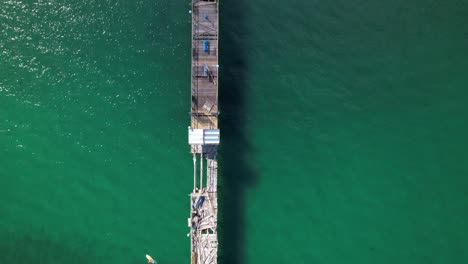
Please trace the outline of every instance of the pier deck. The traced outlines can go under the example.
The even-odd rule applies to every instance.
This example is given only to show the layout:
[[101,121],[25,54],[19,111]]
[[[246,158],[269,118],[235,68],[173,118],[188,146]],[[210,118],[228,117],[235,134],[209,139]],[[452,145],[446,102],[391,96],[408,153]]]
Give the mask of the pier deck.
[[218,61],[219,5],[218,0],[192,0],[192,33],[191,94],[191,124],[189,128],[189,142],[193,156],[193,190],[190,196],[190,216],[187,223],[190,228],[191,252],[191,264],[216,264],[218,247],[217,228],[217,214],[218,210],[217,193],[217,172],[218,168],[217,157],[217,147],[219,143],[220,132],[218,128]]
[[193,0],[192,5],[192,64],[191,111],[192,115],[191,126],[193,128],[208,129],[217,128],[218,105],[218,35],[218,1],[198,0]]

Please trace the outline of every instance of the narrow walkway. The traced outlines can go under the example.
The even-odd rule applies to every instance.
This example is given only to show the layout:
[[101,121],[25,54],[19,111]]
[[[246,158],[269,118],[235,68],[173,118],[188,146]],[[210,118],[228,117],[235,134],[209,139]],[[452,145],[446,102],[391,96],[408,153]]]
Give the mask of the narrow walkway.
[[219,28],[218,24],[218,0],[192,0],[192,67],[191,90],[191,125],[188,130],[194,168],[193,177],[193,190],[190,196],[191,209],[188,224],[190,228],[191,252],[191,264],[216,264],[218,248],[217,227],[217,214],[218,210],[217,195],[217,173],[218,169],[217,156],[217,149],[220,139],[220,132],[218,128],[218,35]]

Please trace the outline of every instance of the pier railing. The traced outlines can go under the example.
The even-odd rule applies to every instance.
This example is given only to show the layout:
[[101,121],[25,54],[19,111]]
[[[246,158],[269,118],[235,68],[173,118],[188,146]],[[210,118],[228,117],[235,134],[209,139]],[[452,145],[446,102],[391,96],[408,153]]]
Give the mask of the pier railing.
[[218,251],[217,222],[218,207],[217,196],[217,173],[218,169],[217,156],[217,147],[220,141],[220,132],[218,128],[218,45],[219,23],[219,5],[218,0],[192,0],[192,22],[191,105],[191,123],[188,130],[188,139],[193,157],[193,189],[190,195],[190,215],[188,219],[189,233],[191,244],[191,264],[216,264]]

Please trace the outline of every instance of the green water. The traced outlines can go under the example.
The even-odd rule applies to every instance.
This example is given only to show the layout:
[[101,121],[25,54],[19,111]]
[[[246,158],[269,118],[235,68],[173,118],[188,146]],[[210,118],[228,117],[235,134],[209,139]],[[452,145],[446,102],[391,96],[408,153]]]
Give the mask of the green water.
[[[225,263],[468,263],[468,203],[467,102],[468,34],[466,1],[396,1],[389,3],[370,1],[224,1],[221,5],[220,91],[222,142],[220,149],[220,261]],[[13,1],[1,0],[0,8],[0,263],[145,263],[144,254],[151,254],[161,263],[188,263],[190,258],[187,222],[192,165],[187,140],[190,76],[190,1],[111,1],[87,0]]]

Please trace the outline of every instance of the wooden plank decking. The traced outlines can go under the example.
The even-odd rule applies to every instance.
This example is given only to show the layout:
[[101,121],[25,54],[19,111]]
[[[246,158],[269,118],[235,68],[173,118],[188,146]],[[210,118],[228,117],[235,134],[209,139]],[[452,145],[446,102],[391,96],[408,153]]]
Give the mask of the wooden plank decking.
[[191,128],[209,129],[218,128],[218,66],[218,30],[219,32],[218,4],[218,0],[193,0],[192,7],[192,68],[191,91]]
[[[219,26],[218,9],[219,5],[218,0],[192,0],[192,32],[191,95],[191,129],[218,129],[218,38]],[[193,157],[194,170],[193,177],[193,190],[190,196],[190,216],[187,222],[190,228],[191,254],[191,264],[216,264],[218,248],[217,227],[217,214],[218,210],[217,193],[217,178],[218,174],[217,143],[213,145],[191,144],[191,150]]]

